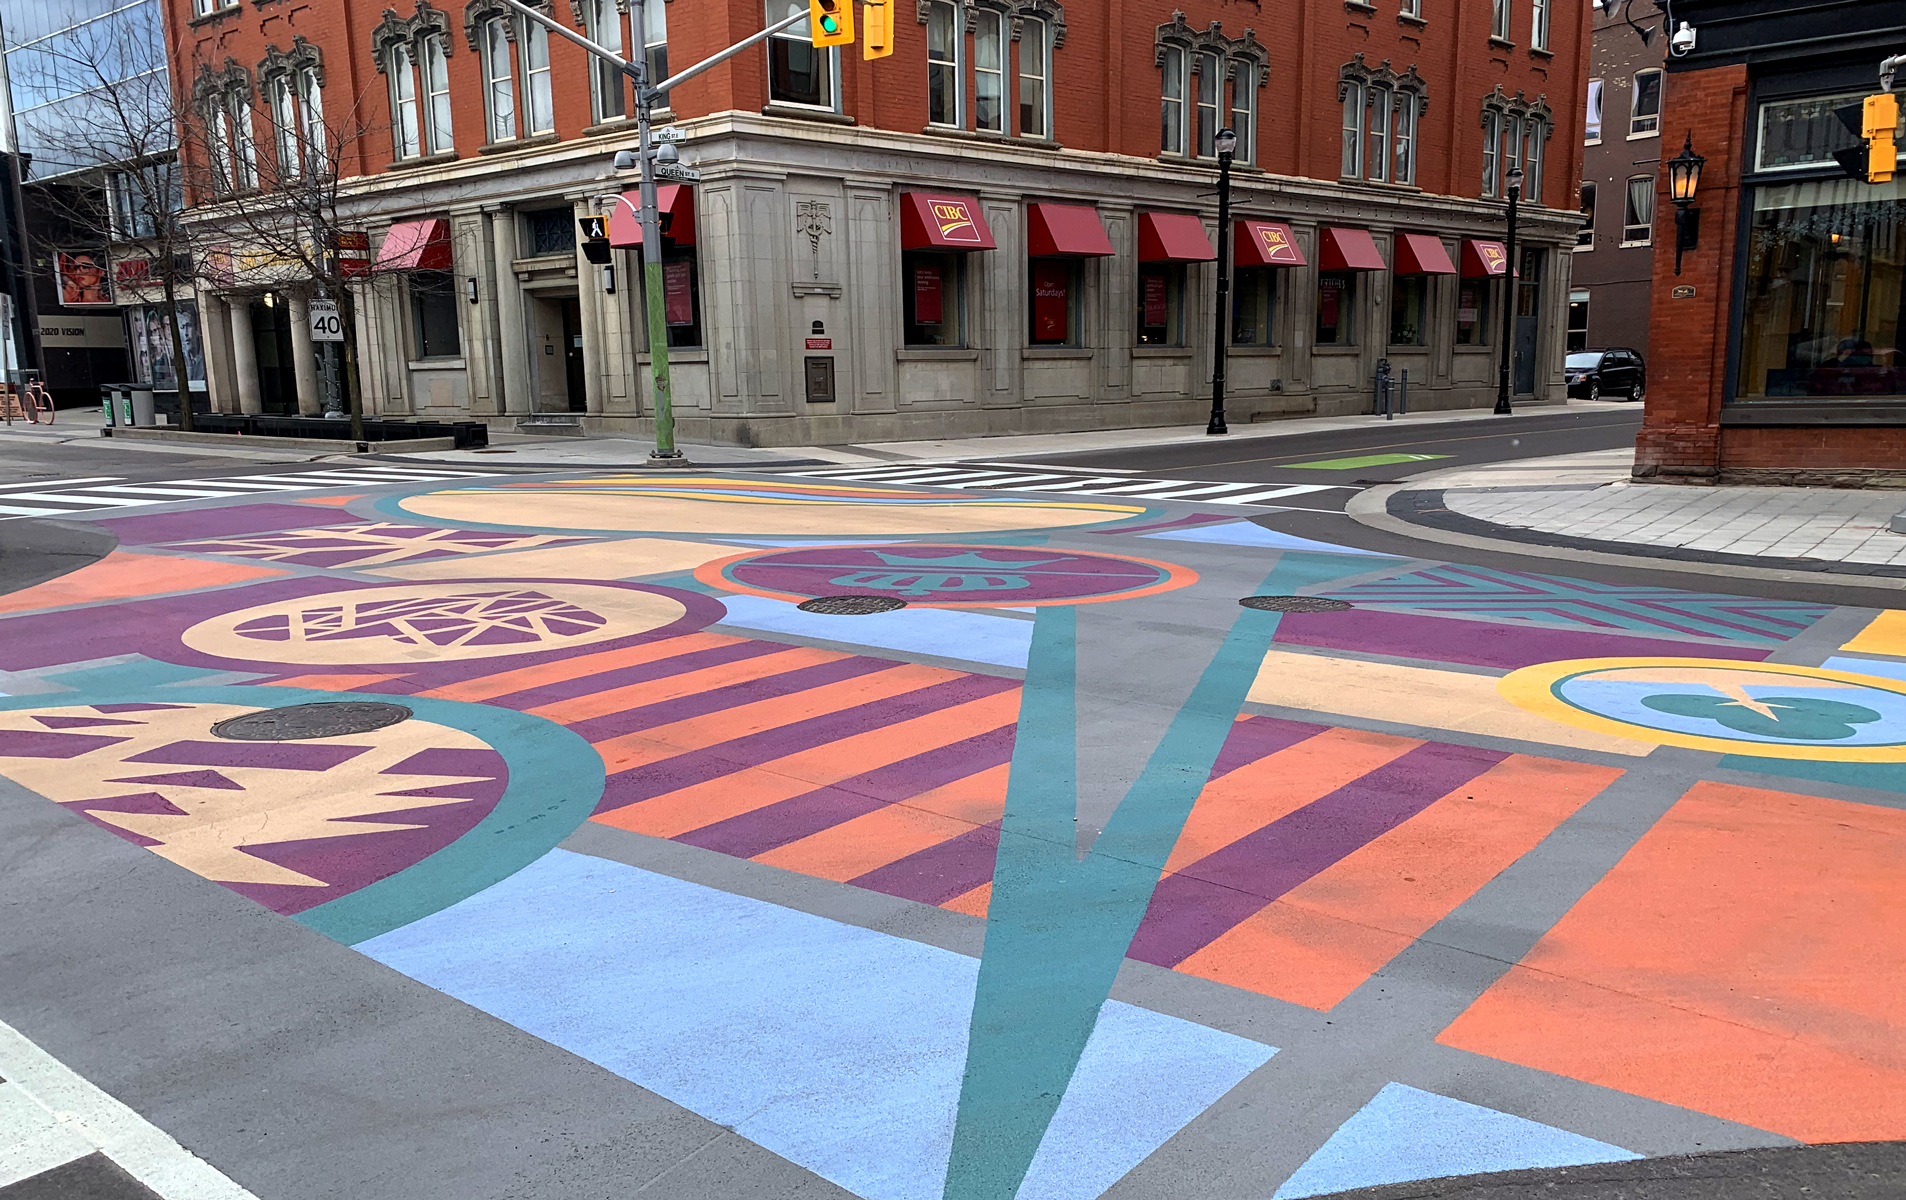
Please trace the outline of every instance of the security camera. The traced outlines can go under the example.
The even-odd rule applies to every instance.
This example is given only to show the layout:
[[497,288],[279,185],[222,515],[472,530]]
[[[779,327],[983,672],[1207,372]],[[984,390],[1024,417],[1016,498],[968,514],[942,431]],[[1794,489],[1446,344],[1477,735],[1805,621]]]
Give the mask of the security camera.
[[1687,21],[1682,21],[1672,36],[1670,42],[1671,53],[1676,56],[1684,56],[1693,51],[1696,45],[1697,36],[1694,28]]
[[618,171],[625,171],[637,169],[640,164],[639,156],[637,151],[624,149],[616,152],[613,163],[614,169]]

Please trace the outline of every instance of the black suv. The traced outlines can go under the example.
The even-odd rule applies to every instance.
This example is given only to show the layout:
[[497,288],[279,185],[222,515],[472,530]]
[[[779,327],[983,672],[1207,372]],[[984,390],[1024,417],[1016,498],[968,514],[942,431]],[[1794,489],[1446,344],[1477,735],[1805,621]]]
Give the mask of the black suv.
[[1626,347],[1571,352],[1566,355],[1564,371],[1568,397],[1594,400],[1622,395],[1632,401],[1643,401],[1645,390],[1645,363],[1640,354]]

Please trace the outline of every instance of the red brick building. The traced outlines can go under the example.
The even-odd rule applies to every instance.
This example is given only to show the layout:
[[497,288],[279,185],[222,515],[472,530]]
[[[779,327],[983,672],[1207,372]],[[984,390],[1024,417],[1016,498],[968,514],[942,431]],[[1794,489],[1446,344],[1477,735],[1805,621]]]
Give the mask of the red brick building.
[[1881,0],[1808,6],[1803,12],[1751,0],[1676,0],[1673,17],[1693,32],[1694,49],[1668,58],[1664,110],[1671,118],[1661,150],[1665,159],[1687,144],[1707,160],[1690,210],[1698,213],[1698,243],[1684,251],[1675,275],[1675,214],[1664,169],[1658,189],[1648,396],[1635,476],[1660,482],[1870,485],[1906,482],[1906,183],[1870,184],[1846,177],[1833,153],[1858,144],[1833,111],[1876,90],[1879,61],[1906,48],[1906,1]]
[[[1492,400],[1500,325],[1502,189],[1511,166],[1527,174],[1516,312],[1517,393],[1532,401],[1558,400],[1586,81],[1587,0],[1307,0],[1293,5],[1078,2],[919,0],[900,9],[895,54],[877,62],[781,36],[674,90],[664,113],[702,182],[672,191],[664,258],[677,403],[686,436],[771,444],[1154,424],[1194,419],[1209,387],[1215,251],[1236,252],[1229,375],[1234,419],[1365,410],[1379,359],[1410,373],[1413,404],[1457,408]],[[344,151],[344,207],[378,245],[379,281],[365,284],[357,307],[366,405],[378,412],[507,421],[538,415],[639,432],[647,420],[641,302],[630,235],[618,232],[613,273],[581,260],[575,218],[618,208],[613,152],[633,145],[632,99],[620,81],[493,2],[172,0],[179,63],[220,150],[211,176],[222,188],[268,187],[273,164],[313,137]],[[238,269],[205,289],[211,381],[221,408],[313,412],[318,402],[298,318],[304,300],[233,250]],[[758,30],[782,0],[653,0],[641,38],[624,0],[555,0],[557,19],[677,71]],[[1214,133],[1236,127],[1234,231],[1216,231]]]

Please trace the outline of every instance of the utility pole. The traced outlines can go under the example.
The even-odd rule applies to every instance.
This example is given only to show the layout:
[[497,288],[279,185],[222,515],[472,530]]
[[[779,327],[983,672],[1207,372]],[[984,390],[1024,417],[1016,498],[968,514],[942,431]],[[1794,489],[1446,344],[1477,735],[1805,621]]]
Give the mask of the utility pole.
[[1501,333],[1502,344],[1497,399],[1493,411],[1494,415],[1512,415],[1511,394],[1511,363],[1516,284],[1516,241],[1518,209],[1524,175],[1519,167],[1514,167],[1507,175],[1507,236],[1505,254]]
[[631,10],[637,52],[634,61],[606,48],[518,0],[501,0],[507,7],[577,45],[589,53],[616,66],[634,83],[640,170],[640,216],[645,303],[655,415],[656,445],[650,460],[657,466],[689,465],[676,445],[669,363],[660,226],[650,113],[653,102],[681,83],[809,17],[805,8],[703,61],[651,87],[648,82],[644,41],[645,3],[660,3],[664,0],[634,0]]

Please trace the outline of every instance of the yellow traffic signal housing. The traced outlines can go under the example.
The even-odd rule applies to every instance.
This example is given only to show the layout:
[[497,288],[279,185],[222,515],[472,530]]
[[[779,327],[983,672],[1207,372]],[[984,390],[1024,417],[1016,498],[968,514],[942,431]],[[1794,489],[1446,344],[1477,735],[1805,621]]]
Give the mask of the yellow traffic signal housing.
[[892,0],[867,0],[864,15],[864,28],[862,41],[864,59],[871,60],[887,57],[893,53],[894,19],[895,6]]
[[1897,162],[1897,153],[1894,138],[1899,116],[1898,100],[1891,92],[1867,96],[1864,101],[1863,122],[1863,134],[1868,143],[1867,179],[1869,183],[1885,183],[1893,178]]
[[810,31],[812,43],[817,48],[852,44],[855,40],[853,0],[810,0]]

